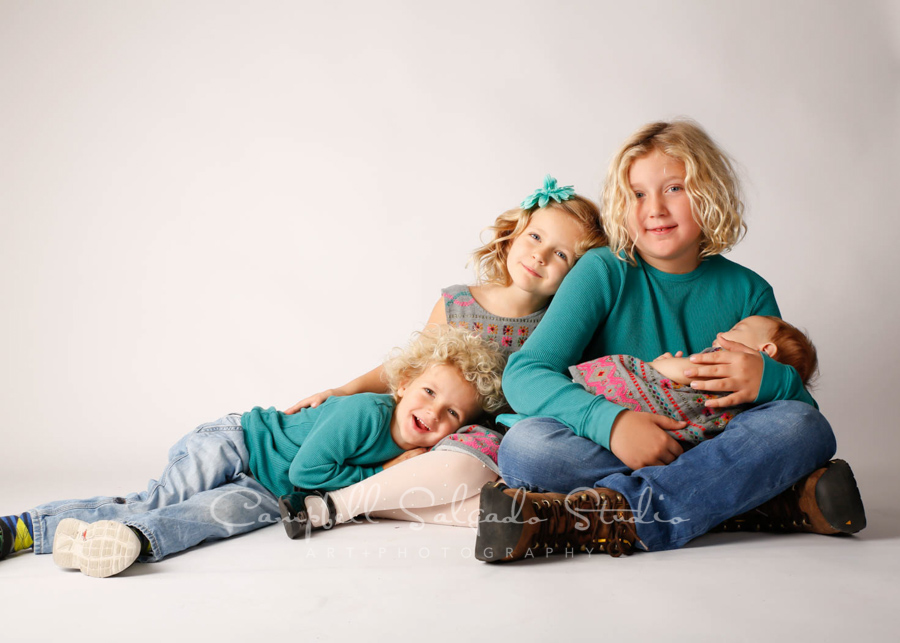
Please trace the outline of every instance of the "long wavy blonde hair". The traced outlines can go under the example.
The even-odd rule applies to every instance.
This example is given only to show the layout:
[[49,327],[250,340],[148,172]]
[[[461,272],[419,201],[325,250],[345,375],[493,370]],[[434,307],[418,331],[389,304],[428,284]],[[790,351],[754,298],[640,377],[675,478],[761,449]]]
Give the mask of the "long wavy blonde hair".
[[656,150],[683,163],[686,171],[685,189],[691,203],[693,217],[701,229],[700,259],[728,251],[741,239],[746,230],[740,186],[731,160],[698,124],[689,120],[677,120],[672,122],[657,122],[646,125],[635,132],[623,145],[610,164],[602,196],[602,218],[611,250],[621,259],[623,250],[629,263],[635,264],[634,242],[627,228],[627,219],[636,202],[628,177],[632,162]]
[[[487,228],[491,235],[490,240],[474,252],[472,257],[476,270],[478,283],[509,286],[512,282],[507,266],[507,259],[512,243],[527,227],[532,217],[540,208],[535,207],[528,209],[517,208],[506,211],[497,217],[493,226]],[[584,235],[575,246],[576,261],[590,248],[606,245],[607,240],[600,222],[600,213],[596,205],[586,198],[576,195],[560,203],[553,201],[542,209],[554,211],[561,215],[573,217],[583,228]]]

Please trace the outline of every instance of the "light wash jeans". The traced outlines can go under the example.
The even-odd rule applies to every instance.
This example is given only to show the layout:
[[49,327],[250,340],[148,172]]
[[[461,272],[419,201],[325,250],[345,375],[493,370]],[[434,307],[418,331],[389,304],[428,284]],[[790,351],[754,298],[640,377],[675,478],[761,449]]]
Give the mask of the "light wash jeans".
[[138,558],[144,562],[156,561],[205,541],[229,537],[280,522],[280,516],[275,496],[249,475],[249,453],[245,443],[240,414],[230,414],[214,422],[203,424],[170,448],[168,464],[158,480],[151,480],[147,490],[124,497],[101,496],[83,500],[66,500],[47,503],[30,510],[34,527],[34,552],[40,554],[51,553],[54,534],[60,520],[73,518],[87,522],[102,520],[118,521],[135,528],[145,535],[152,547],[152,555]]
[[666,466],[653,466],[631,471],[610,451],[587,439],[579,437],[567,426],[551,418],[529,418],[514,425],[500,444],[499,461],[502,477],[510,487],[523,487],[531,491],[566,493],[585,488],[606,487],[621,493],[634,511],[637,533],[647,550],[664,550],[678,548],[729,518],[749,510],[772,498],[831,458],[837,446],[828,421],[812,406],[796,401],[777,401],[751,408],[732,419],[720,435],[695,446]]

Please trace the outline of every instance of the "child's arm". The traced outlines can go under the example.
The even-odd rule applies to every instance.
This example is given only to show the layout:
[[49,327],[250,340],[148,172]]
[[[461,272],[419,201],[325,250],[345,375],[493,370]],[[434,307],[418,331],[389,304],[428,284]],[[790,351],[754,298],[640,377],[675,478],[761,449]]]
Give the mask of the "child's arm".
[[[384,394],[391,392],[383,378],[383,366],[380,365],[370,371],[337,388],[325,390],[303,399],[285,411],[286,414],[294,414],[304,408],[317,406],[332,396],[347,396],[367,392]],[[443,297],[434,306],[426,325],[447,325]]]
[[680,357],[674,357],[666,355],[657,358],[650,363],[657,371],[665,377],[680,384],[690,384],[691,378],[685,376],[684,371],[695,366],[688,358]]
[[521,349],[512,355],[503,374],[503,389],[511,406],[522,414],[552,417],[569,426],[577,436],[589,439],[609,449],[631,469],[671,462],[682,451],[678,442],[665,431],[683,429],[688,423],[652,413],[633,412],[589,392],[569,378],[568,365],[579,363],[593,335],[604,323],[615,303],[623,278],[618,259],[589,253],[580,259],[566,277],[541,322]]
[[727,395],[705,401],[705,405],[713,409],[747,403],[762,403],[777,400],[798,400],[817,408],[816,402],[804,387],[802,381],[794,368],[780,363],[745,345],[720,338],[720,343],[725,350],[714,353],[703,353],[690,356],[692,367],[685,372],[691,379],[691,386],[699,390],[714,392],[733,391]]
[[[770,357],[740,343],[719,339],[724,351],[694,355],[690,357],[693,365],[687,374],[697,385],[691,384],[693,388],[711,392],[732,392],[728,395],[706,401],[706,407],[718,408],[746,403],[763,403],[778,400],[791,400],[802,401],[818,409],[818,405],[806,389],[796,370],[792,367],[778,362]],[[770,285],[760,295],[743,317],[755,315],[782,317]]]
[[381,463],[388,460],[401,450],[390,438],[389,432],[385,427],[389,426],[393,406],[376,402],[369,396],[346,397],[326,415],[321,417],[303,441],[289,468],[289,479],[292,485],[305,489],[335,490],[357,483],[383,470]]
[[377,393],[386,393],[390,392],[387,385],[382,378],[383,372],[383,366],[379,366],[338,388],[325,390],[303,399],[285,411],[286,414],[294,414],[306,407],[316,407],[330,397],[335,396],[347,396],[366,392]]

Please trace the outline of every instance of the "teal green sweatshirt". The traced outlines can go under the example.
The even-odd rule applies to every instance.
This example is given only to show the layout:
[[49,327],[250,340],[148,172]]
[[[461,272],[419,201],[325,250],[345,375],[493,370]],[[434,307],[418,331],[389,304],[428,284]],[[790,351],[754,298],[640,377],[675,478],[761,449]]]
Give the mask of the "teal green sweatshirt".
[[[704,260],[696,270],[686,274],[668,274],[660,271],[639,260],[636,267],[616,258],[608,248],[598,248],[585,254],[565,278],[542,321],[520,351],[511,356],[503,375],[503,390],[511,406],[521,415],[555,417],[577,433],[609,449],[609,437],[614,420],[623,408],[583,389],[569,378],[567,367],[605,355],[627,354],[649,362],[665,352],[697,353],[712,344],[718,332],[727,331],[742,318],[754,315],[780,316],[771,286],[754,272],[718,255]],[[794,368],[778,363],[763,353],[764,371],[756,403],[778,400],[799,400],[816,406]]]
[[250,470],[252,475],[277,497],[286,494],[295,486],[307,489],[336,490],[358,482],[383,470],[381,464],[403,452],[390,436],[390,423],[395,406],[392,396],[364,393],[356,395],[329,398],[316,408],[307,408],[294,415],[287,415],[273,408],[265,409],[258,407],[242,415],[241,421],[250,455]]

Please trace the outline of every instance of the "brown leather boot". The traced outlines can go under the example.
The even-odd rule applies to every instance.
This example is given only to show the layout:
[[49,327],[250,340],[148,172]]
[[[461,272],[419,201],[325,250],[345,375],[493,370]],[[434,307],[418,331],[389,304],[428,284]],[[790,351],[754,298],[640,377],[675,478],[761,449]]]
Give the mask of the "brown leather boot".
[[555,554],[593,553],[600,552],[616,557],[630,553],[638,540],[633,520],[632,512],[623,496],[610,489],[598,488],[572,494],[538,493],[527,492],[523,489],[512,489],[501,482],[490,482],[481,489],[479,525],[474,557],[485,562],[502,562]]
[[771,500],[750,511],[730,519],[710,531],[738,531],[805,532],[824,534],[854,534],[865,528],[866,519],[863,505],[855,479],[848,463],[842,460],[836,459],[801,480]]

